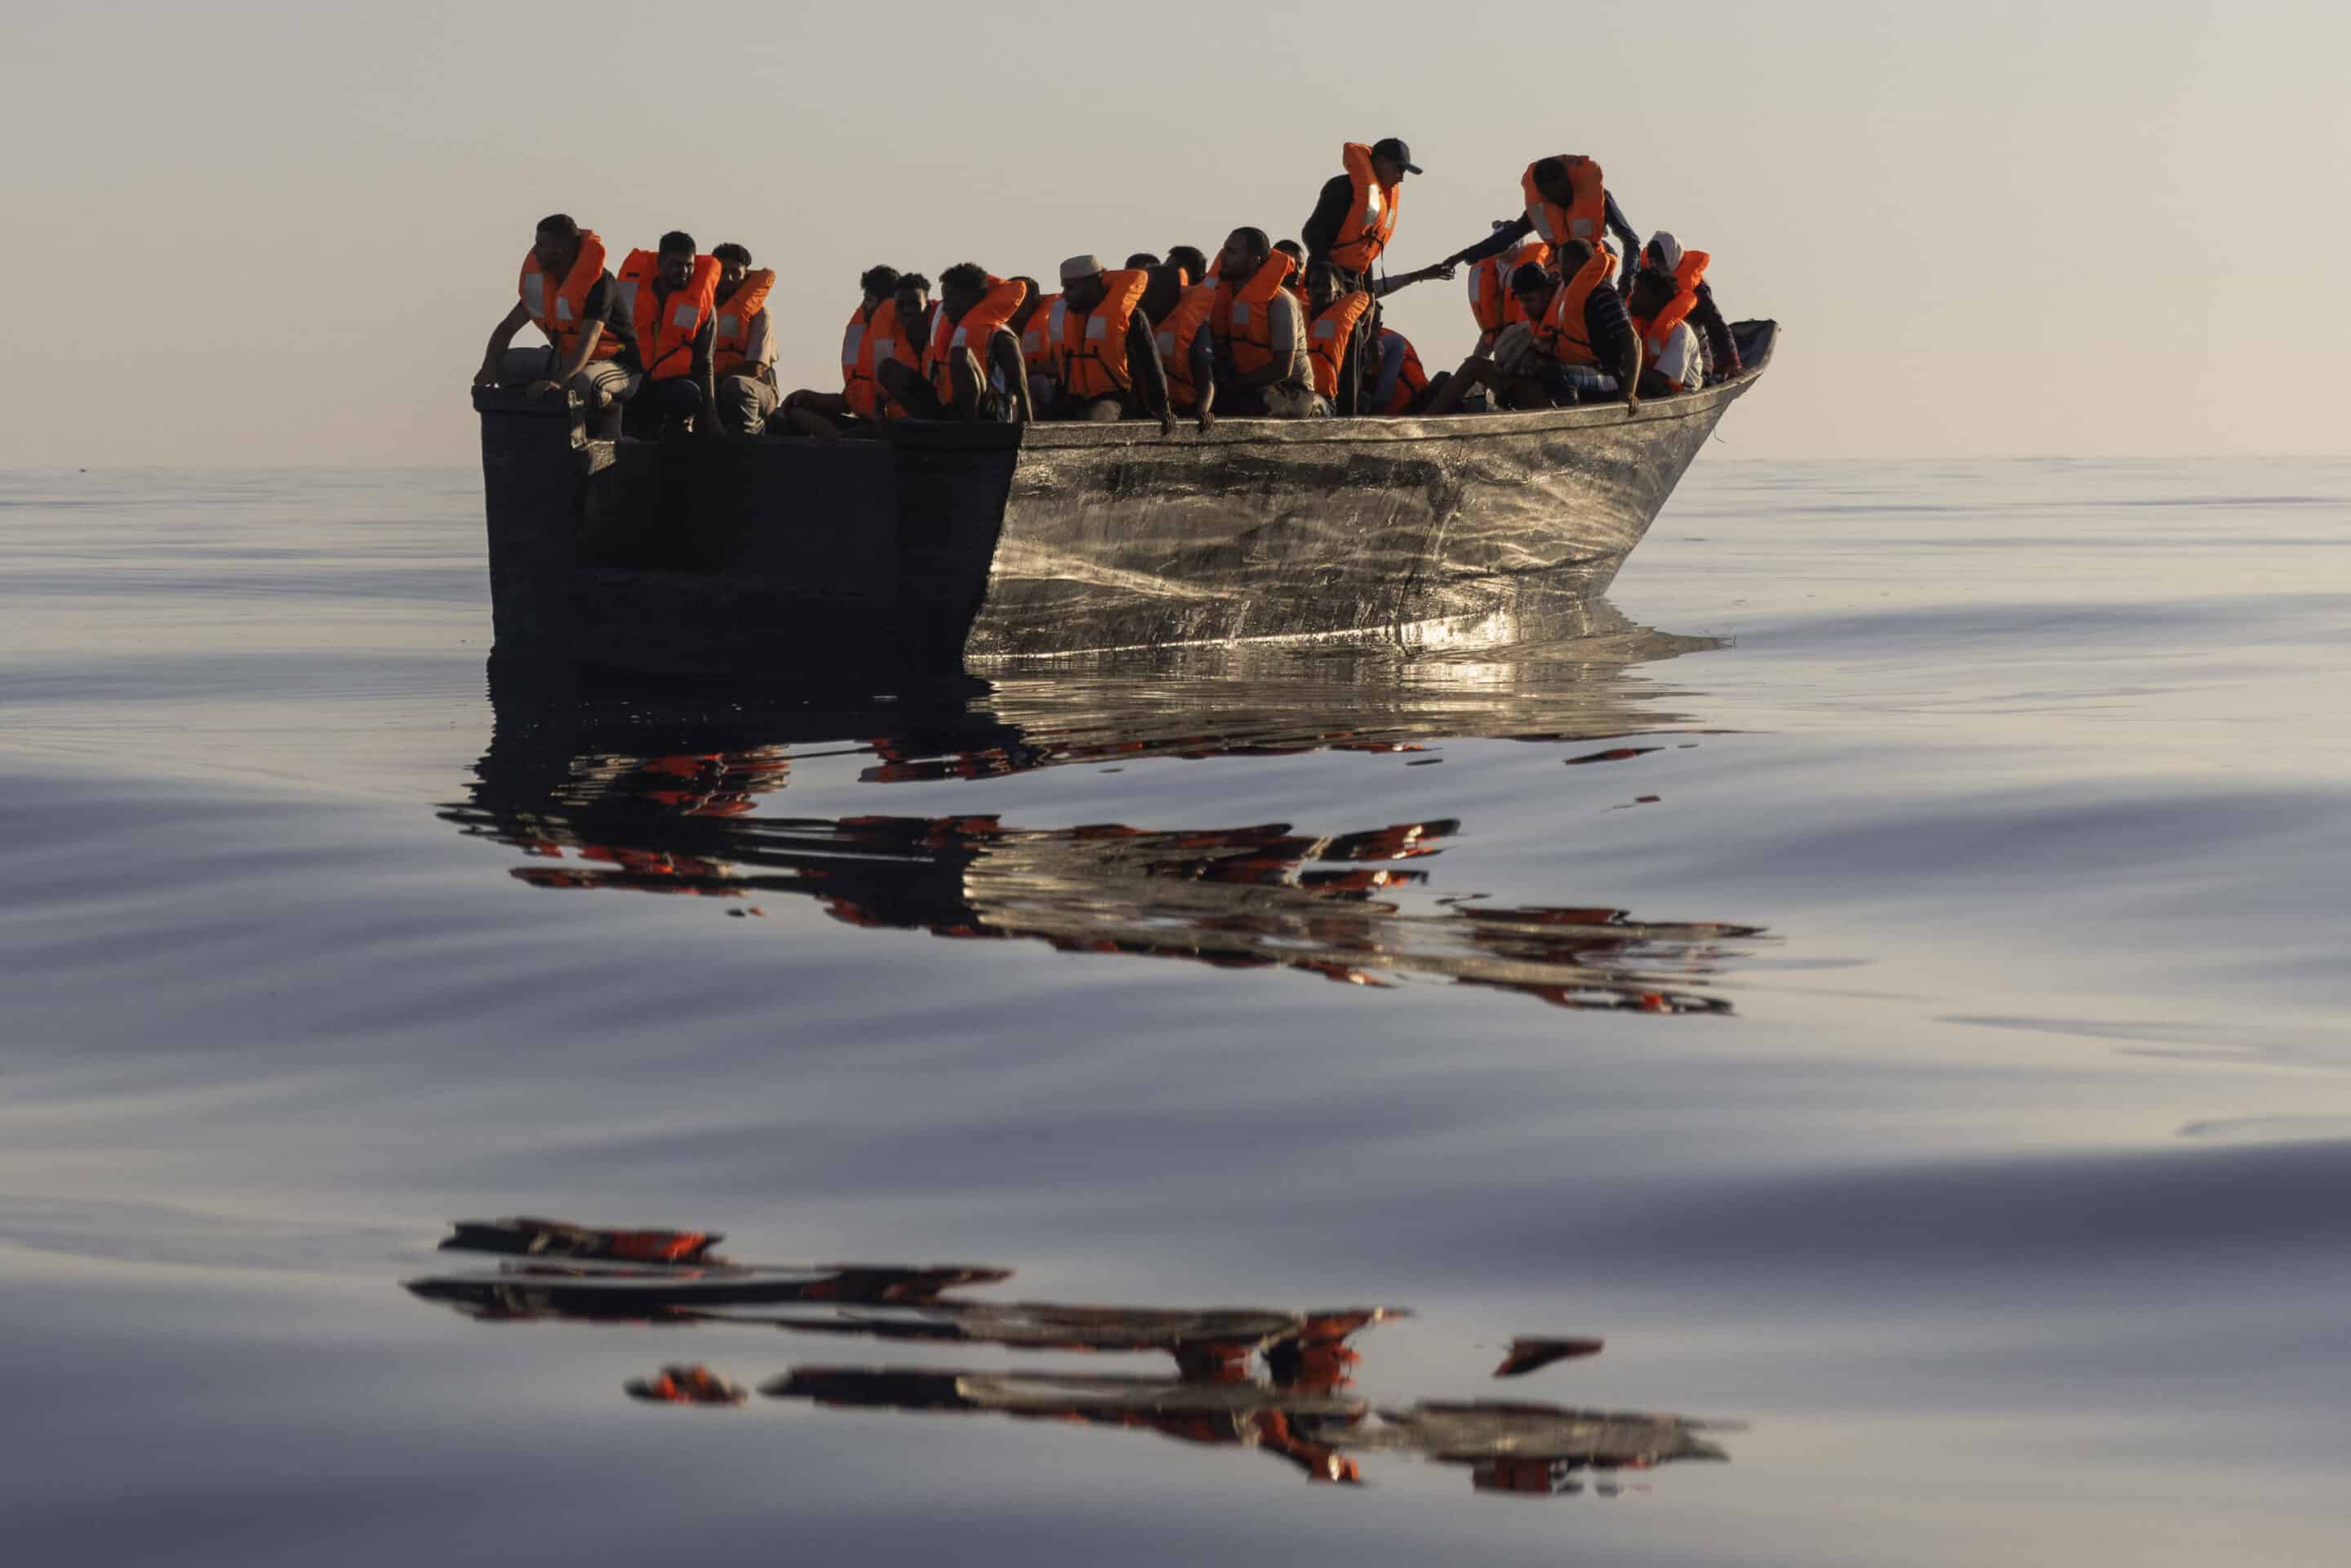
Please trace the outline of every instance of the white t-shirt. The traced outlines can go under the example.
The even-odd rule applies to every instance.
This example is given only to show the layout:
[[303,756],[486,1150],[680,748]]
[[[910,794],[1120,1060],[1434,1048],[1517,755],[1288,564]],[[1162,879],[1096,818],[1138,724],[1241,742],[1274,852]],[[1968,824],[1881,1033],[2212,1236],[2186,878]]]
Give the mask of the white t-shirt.
[[1669,381],[1677,382],[1686,391],[1696,390],[1703,385],[1704,366],[1699,342],[1692,328],[1684,320],[1676,324],[1667,336],[1663,353],[1652,367]]

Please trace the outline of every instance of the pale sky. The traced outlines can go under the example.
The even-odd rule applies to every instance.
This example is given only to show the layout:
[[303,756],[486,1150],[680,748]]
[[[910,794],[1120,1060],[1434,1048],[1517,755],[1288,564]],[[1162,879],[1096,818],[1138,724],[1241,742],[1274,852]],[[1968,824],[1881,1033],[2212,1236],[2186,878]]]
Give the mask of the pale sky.
[[[2311,4],[1678,4],[1646,7],[1196,0],[1160,6],[702,4],[0,0],[0,266],[19,370],[0,382],[0,466],[470,463],[478,450],[465,389],[540,214],[568,210],[620,254],[671,227],[746,245],[779,276],[775,297],[786,383],[838,387],[834,351],[862,268],[877,261],[935,275],[956,260],[1046,277],[1066,254],[1217,246],[1238,224],[1294,236],[1345,141],[1404,136],[1428,173],[1407,183],[1391,261],[1406,269],[1460,247],[1516,210],[1523,165],[1552,152],[1596,156],[1633,224],[1708,251],[1726,312],[1782,321],[1782,358],[1723,426],[1724,453],[1747,456],[2346,453],[2351,274],[2351,7]],[[1475,336],[1459,281],[1416,285],[1390,304],[1431,369],[1456,362]]]

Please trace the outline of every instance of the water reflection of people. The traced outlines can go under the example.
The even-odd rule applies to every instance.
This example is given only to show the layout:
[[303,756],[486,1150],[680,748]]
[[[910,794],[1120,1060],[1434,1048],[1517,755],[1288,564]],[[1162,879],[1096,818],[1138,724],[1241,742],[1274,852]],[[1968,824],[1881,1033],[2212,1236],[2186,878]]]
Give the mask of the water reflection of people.
[[[1723,956],[1756,928],[1717,922],[1647,921],[1606,906],[1489,905],[1458,886],[1438,900],[1426,866],[1461,829],[1449,818],[1318,831],[1280,823],[1160,830],[1112,821],[1068,828],[1020,826],[992,813],[819,819],[772,814],[767,803],[788,787],[796,748],[866,751],[883,759],[864,775],[878,781],[975,777],[1113,758],[1408,747],[1427,729],[1408,711],[1284,727],[1267,715],[1228,714],[1213,727],[1194,709],[1132,719],[1123,734],[1088,725],[1027,733],[961,697],[847,709],[674,713],[634,703],[601,714],[569,706],[506,704],[467,800],[443,812],[464,831],[522,852],[514,878],[541,890],[652,892],[747,904],[768,895],[809,896],[845,925],[926,931],[940,937],[1026,939],[1065,952],[1180,958],[1217,967],[1288,968],[1370,988],[1416,979],[1508,989],[1563,1008],[1664,1014],[1727,1012],[1729,1004],[1704,988]],[[1555,739],[1540,705],[1503,705],[1484,716],[1489,727]],[[1585,699],[1569,718],[1625,723],[1624,711]]]
[[[632,1322],[689,1327],[756,1327],[807,1334],[990,1345],[1028,1353],[1161,1353],[1174,1358],[1174,1375],[843,1365],[799,1365],[762,1385],[765,1396],[825,1406],[925,1414],[975,1413],[1149,1432],[1183,1443],[1268,1453],[1316,1482],[1357,1483],[1364,1456],[1403,1455],[1468,1469],[1474,1491],[1547,1496],[1575,1493],[1582,1477],[1725,1456],[1700,1423],[1673,1416],[1583,1410],[1532,1401],[1377,1402],[1353,1393],[1361,1333],[1404,1314],[1394,1309],[1193,1309],[973,1301],[949,1292],[1008,1279],[1010,1270],[969,1266],[739,1264],[710,1250],[717,1237],[695,1231],[611,1230],[529,1218],[461,1222],[441,1248],[501,1258],[496,1273],[411,1281],[410,1292],[483,1321]],[[744,1402],[743,1387],[699,1362],[671,1364],[622,1385],[629,1398],[650,1404],[726,1408]],[[1519,1338],[1495,1376],[1521,1376],[1562,1359],[1599,1354],[1599,1340],[1545,1336]],[[833,1305],[830,1315],[805,1311],[815,1301]]]

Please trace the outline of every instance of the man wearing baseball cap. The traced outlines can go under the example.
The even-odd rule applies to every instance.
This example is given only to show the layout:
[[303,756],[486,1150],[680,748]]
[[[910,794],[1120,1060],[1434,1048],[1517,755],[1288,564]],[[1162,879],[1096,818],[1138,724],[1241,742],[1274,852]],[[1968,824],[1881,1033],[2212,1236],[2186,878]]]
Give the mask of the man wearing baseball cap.
[[[1375,298],[1413,282],[1449,276],[1447,263],[1373,281],[1373,269],[1383,258],[1396,227],[1402,183],[1406,175],[1422,173],[1405,141],[1388,136],[1371,144],[1345,143],[1342,149],[1343,172],[1327,180],[1301,232],[1308,267],[1317,260],[1329,262],[1343,294],[1359,287]],[[1337,411],[1343,415],[1357,413],[1358,373],[1352,361],[1342,375]],[[1358,336],[1365,340],[1376,329],[1374,315],[1358,323]]]

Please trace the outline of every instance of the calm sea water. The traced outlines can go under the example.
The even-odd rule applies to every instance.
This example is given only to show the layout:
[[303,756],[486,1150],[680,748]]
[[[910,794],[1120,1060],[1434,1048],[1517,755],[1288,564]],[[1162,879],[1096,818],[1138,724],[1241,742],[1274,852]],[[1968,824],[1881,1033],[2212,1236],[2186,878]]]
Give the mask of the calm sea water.
[[[0,1501],[12,1562],[273,1564],[619,1561],[689,1552],[1029,1563],[1383,1562],[2318,1563],[2344,1552],[2351,1390],[2351,985],[2344,915],[2351,842],[2351,462],[1805,465],[1728,461],[1711,450],[1590,622],[1524,645],[1443,655],[1291,654],[1003,675],[983,691],[785,695],[751,704],[551,703],[488,689],[478,482],[470,473],[45,474],[0,476]],[[737,1272],[435,1251],[452,1221],[515,1216],[724,1233]],[[1303,1357],[1281,1353],[1282,1313],[1410,1308]],[[666,1365],[703,1364],[745,1400],[703,1407],[632,1396]],[[1512,1339],[1600,1338],[1605,1349],[1496,1380]]]

